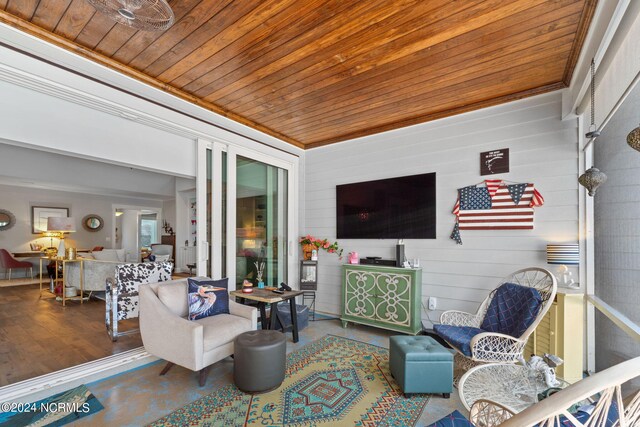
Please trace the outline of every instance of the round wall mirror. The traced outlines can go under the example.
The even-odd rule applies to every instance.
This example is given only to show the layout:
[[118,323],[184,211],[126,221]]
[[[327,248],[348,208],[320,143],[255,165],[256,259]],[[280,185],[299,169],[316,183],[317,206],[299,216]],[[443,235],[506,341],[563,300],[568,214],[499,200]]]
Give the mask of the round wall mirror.
[[6,210],[0,209],[0,231],[8,230],[9,229],[15,225],[16,221],[16,219],[14,215],[10,212]]
[[83,227],[88,231],[94,232],[98,231],[103,228],[104,224],[104,220],[100,216],[92,214],[93,215],[88,215],[83,218],[82,223]]

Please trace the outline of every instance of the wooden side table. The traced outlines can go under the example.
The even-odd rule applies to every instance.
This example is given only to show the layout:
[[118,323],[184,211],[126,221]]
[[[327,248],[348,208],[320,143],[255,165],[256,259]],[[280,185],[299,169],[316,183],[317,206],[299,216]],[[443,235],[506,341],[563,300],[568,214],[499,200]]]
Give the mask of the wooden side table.
[[[39,273],[40,297],[42,297],[43,287],[43,260],[50,262],[54,262],[55,264],[54,293],[49,289],[44,289],[45,291],[53,293],[55,296],[55,285],[60,279],[63,285],[62,294],[62,305],[66,306],[66,300],[80,300],[80,303],[83,304],[84,278],[84,268],[83,259],[79,258],[72,260],[68,259],[52,258],[41,257],[39,260]],[[66,297],[65,284],[65,280],[68,276],[66,269],[67,263],[79,263],[80,269],[80,286],[79,295],[74,297]],[[58,278],[58,271],[59,263],[62,263],[62,278]]]
[[[279,318],[280,322],[283,326],[283,331],[287,327],[278,314],[277,307],[278,303],[289,300],[291,312],[291,319],[292,323],[291,327],[293,336],[293,342],[297,343],[299,339],[298,331],[297,316],[295,297],[303,294],[303,291],[291,290],[293,291],[286,291],[282,294],[275,293],[270,290],[264,289],[254,289],[253,293],[244,293],[240,290],[229,292],[230,296],[236,297],[242,303],[247,300],[257,301],[262,321],[262,329],[276,329],[276,318]],[[266,314],[266,304],[270,304],[271,314],[269,324],[267,327]]]

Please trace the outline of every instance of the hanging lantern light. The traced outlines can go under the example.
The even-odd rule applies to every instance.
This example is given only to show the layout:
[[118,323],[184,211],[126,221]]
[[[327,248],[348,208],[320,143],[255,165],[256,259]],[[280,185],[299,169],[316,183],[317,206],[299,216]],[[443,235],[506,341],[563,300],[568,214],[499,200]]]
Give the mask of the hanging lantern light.
[[607,178],[606,174],[600,171],[596,168],[592,166],[591,168],[586,171],[580,176],[578,180],[581,185],[585,187],[588,191],[589,196],[595,196],[596,191],[599,186],[606,182]]
[[630,147],[638,151],[640,151],[640,126],[638,126],[630,132],[627,136],[627,142]]

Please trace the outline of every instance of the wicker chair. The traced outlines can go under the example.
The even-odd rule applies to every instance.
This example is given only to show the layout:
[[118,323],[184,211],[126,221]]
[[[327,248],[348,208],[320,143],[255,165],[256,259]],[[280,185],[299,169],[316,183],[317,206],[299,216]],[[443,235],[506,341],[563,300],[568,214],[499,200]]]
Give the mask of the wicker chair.
[[[517,414],[511,412],[497,403],[487,400],[479,400],[472,405],[470,412],[470,421],[477,427],[487,427],[500,426],[504,427],[561,426],[568,425],[567,421],[576,427],[604,427],[608,426],[631,427],[640,425],[640,393],[637,389],[627,399],[623,399],[622,392],[622,385],[640,375],[640,356],[604,370],[577,382]],[[578,403],[582,404],[592,402],[595,406],[590,416],[570,413],[568,409]]]
[[[458,377],[460,371],[465,371],[481,363],[503,362],[512,363],[523,360],[522,354],[528,338],[538,325],[553,303],[557,289],[557,283],[555,277],[546,269],[532,267],[514,272],[502,280],[499,285],[483,302],[475,314],[453,310],[443,312],[440,319],[440,324],[434,325],[435,332],[452,346],[457,352],[455,356],[455,363]],[[535,289],[539,292],[529,292],[530,295],[541,299],[537,314],[524,330],[513,336],[505,333],[491,332],[481,328],[488,310],[499,306],[491,306],[492,301],[501,287],[506,284],[514,284]],[[453,334],[463,335],[467,341],[463,349],[458,341],[452,340]]]

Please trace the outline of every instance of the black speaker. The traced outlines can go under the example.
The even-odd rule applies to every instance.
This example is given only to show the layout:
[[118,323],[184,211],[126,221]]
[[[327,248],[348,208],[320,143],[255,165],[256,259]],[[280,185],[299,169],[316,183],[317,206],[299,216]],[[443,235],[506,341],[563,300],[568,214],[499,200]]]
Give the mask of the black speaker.
[[396,266],[398,267],[402,267],[405,260],[405,248],[404,244],[397,244],[396,247]]

